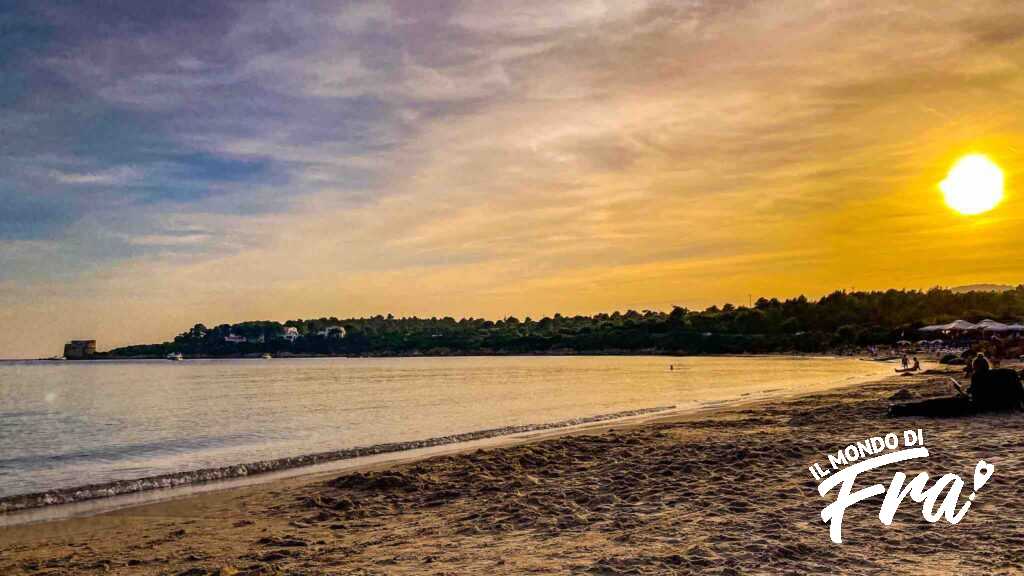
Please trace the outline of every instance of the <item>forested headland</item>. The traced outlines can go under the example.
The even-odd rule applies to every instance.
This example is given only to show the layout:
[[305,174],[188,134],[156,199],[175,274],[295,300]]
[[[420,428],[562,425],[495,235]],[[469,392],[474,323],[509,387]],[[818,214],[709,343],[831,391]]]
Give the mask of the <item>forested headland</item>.
[[926,291],[896,290],[865,292],[836,291],[813,302],[803,296],[784,300],[760,298],[751,306],[720,305],[697,311],[675,306],[671,311],[634,310],[590,315],[564,316],[560,314],[539,319],[507,317],[499,320],[378,316],[363,318],[327,318],[290,320],[286,322],[255,321],[209,327],[199,323],[166,343],[119,347],[98,357],[153,357],[179,352],[187,356],[228,357],[267,353],[273,354],[371,356],[416,355],[545,354],[705,354],[804,352],[814,353],[893,343],[901,339],[917,339],[917,327],[961,318],[974,321],[986,318],[1013,322],[1024,318],[1024,284],[1007,291],[961,291],[939,288]]

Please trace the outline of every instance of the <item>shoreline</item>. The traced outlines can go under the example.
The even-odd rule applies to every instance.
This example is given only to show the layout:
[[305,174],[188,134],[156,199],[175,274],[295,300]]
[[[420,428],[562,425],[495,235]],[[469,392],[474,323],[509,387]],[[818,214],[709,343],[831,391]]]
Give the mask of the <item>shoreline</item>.
[[[422,451],[442,446],[465,444],[492,438],[509,437],[546,431],[568,431],[577,427],[672,412],[675,416],[719,410],[723,408],[812,393],[814,389],[780,391],[770,390],[757,395],[745,394],[732,399],[697,402],[681,408],[675,404],[624,410],[609,413],[583,416],[556,421],[505,426],[427,438],[358,446],[285,456],[252,462],[232,463],[212,467],[174,471],[153,475],[60,487],[33,492],[0,496],[0,527],[38,521],[34,519],[23,520],[14,516],[27,511],[45,509],[56,509],[86,502],[119,499],[132,495],[151,494],[155,496],[134,499],[138,501],[162,500],[160,493],[178,492],[202,486],[210,486],[210,490],[229,489],[232,480],[251,479],[251,483],[272,482],[267,476],[281,476],[284,471],[290,476],[308,474],[318,467],[376,456]],[[848,376],[844,381],[832,385],[839,389],[883,377],[877,368],[870,371],[866,367],[862,372]],[[769,358],[781,355],[728,355],[730,357]],[[44,518],[63,517],[56,511],[51,514],[39,514]],[[841,360],[851,360],[843,357],[823,357]],[[796,358],[824,358],[809,355]],[[101,503],[96,508],[105,508]]]
[[580,425],[625,419],[675,410],[676,405],[644,408],[543,423],[501,427],[411,441],[386,443],[362,447],[356,447],[213,468],[184,471],[152,476],[0,497],[0,515],[49,506],[57,506],[143,492],[204,484],[239,478],[244,478],[281,471],[310,467],[328,463],[379,455],[397,453],[527,433],[571,428]]
[[[681,358],[748,358],[769,357],[861,359],[867,361],[877,360],[860,353],[843,354],[835,351],[807,352],[794,351],[747,353],[675,353],[667,351],[612,351],[590,352],[554,351],[552,352],[526,352],[504,353],[496,352],[436,354],[423,353],[417,354],[371,354],[349,355],[307,354],[291,354],[275,355],[271,359],[386,359],[409,358],[463,358],[498,357],[502,358],[527,357],[617,357],[623,356]],[[110,357],[106,356],[77,359],[59,359],[51,357],[39,358],[0,358],[0,363],[33,362],[58,362],[83,363],[109,361],[166,361],[167,357],[160,355],[140,355],[136,356]],[[245,354],[215,356],[207,355],[184,356],[184,360],[265,360],[259,352]],[[879,359],[876,361],[888,361],[892,359]]]
[[[11,517],[27,511],[59,508],[88,502],[109,500],[132,495],[169,493],[177,490],[207,486],[212,490],[231,490],[232,486],[222,486],[232,480],[251,479],[252,483],[273,482],[274,478],[264,479],[285,472],[290,476],[314,474],[317,467],[376,456],[418,452],[442,446],[456,446],[488,439],[510,438],[543,432],[572,433],[573,429],[588,425],[626,423],[639,417],[682,417],[688,414],[705,414],[725,409],[818,393],[824,390],[838,390],[876,380],[885,376],[865,371],[861,374],[850,376],[847,381],[834,388],[767,393],[763,396],[744,395],[730,400],[708,401],[681,408],[676,405],[655,406],[573,418],[558,421],[499,427],[428,438],[338,449],[236,464],[166,473],[157,475],[65,487],[0,497],[0,527],[17,525],[23,522]],[[725,357],[792,357],[791,355],[719,355]],[[798,358],[834,358],[847,360],[851,358],[808,355]],[[157,495],[152,500],[164,500]],[[48,516],[60,518],[58,513]]]
[[[890,375],[837,388],[681,414],[655,414],[633,421],[598,423],[582,429],[549,430],[524,437],[501,437],[484,450],[453,444],[446,453],[361,465],[345,471],[322,472],[121,509],[97,515],[0,528],[0,572],[16,574],[106,572],[131,576],[156,573],[260,575],[282,573],[525,573],[640,574],[717,571],[723,573],[827,571],[840,563],[854,573],[991,573],[991,568],[1011,566],[1016,527],[1000,510],[1019,505],[1014,487],[1024,479],[1024,470],[1013,465],[1019,458],[997,450],[1015,439],[1024,425],[1021,415],[988,415],[966,419],[886,418],[888,397],[903,387],[925,396],[945,393],[940,373],[906,376]],[[961,526],[928,523],[909,504],[891,527],[879,524],[875,504],[852,508],[846,520],[847,546],[829,546],[827,528],[818,517],[823,503],[805,466],[833,448],[890,429],[925,428],[934,455],[925,468],[936,474],[971,466],[980,453],[1000,469]],[[952,537],[978,554],[943,554]]]

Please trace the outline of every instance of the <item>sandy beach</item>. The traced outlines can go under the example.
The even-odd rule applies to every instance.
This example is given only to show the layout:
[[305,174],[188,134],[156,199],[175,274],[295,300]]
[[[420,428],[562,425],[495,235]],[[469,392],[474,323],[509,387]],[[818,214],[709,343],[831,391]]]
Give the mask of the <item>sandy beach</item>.
[[[903,388],[923,397],[948,393],[948,378],[935,373],[895,377],[830,392],[625,425],[606,426],[507,446],[340,474],[305,476],[242,488],[215,492],[88,517],[0,529],[0,574],[163,574],[196,576],[212,574],[741,574],[830,573],[875,574],[965,573],[1024,573],[1024,525],[1019,520],[1024,498],[1016,490],[1024,484],[1022,414],[1003,414],[954,419],[888,418],[889,398]],[[994,463],[997,470],[960,524],[925,522],[920,504],[906,499],[890,527],[879,523],[880,495],[847,509],[841,545],[833,544],[819,513],[833,498],[822,498],[807,467],[829,453],[869,436],[922,428],[931,457],[902,470],[912,477],[921,468],[935,478],[951,471],[969,481],[979,458]],[[857,486],[891,481],[894,468],[865,473]]]
[[1024,113],[1024,0],[846,2],[609,0],[192,0],[0,1],[0,576],[629,575],[1024,575],[1024,355]]

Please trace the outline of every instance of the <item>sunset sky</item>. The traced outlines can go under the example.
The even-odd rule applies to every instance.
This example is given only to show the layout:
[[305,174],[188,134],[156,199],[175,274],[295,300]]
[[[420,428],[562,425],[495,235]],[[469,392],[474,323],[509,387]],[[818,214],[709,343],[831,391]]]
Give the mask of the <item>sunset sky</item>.
[[[931,2],[544,0],[375,2],[26,2],[0,2],[0,357],[53,355],[69,338],[97,338],[100,348],[170,339],[193,324],[375,314],[500,317],[703,306],[761,296],[819,296],[835,289],[917,288],[985,282],[1016,284],[1024,281],[1024,195],[1014,186],[1024,167],[1024,7],[1019,1]],[[1006,198],[995,210],[968,218],[945,206],[938,184],[959,156],[984,153],[1006,173]]]

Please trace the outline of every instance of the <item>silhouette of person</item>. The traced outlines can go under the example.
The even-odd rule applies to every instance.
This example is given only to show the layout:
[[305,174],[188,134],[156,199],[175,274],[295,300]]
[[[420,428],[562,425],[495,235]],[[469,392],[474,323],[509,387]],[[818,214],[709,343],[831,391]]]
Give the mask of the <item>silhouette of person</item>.
[[971,369],[972,375],[986,375],[991,368],[991,365],[987,358],[983,352],[978,352],[971,364]]

